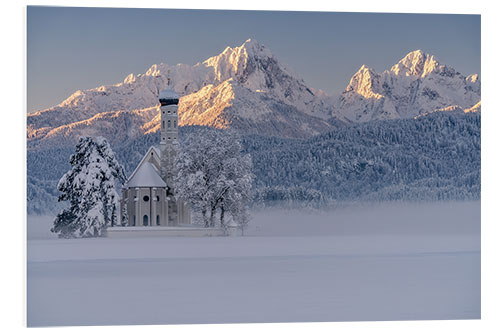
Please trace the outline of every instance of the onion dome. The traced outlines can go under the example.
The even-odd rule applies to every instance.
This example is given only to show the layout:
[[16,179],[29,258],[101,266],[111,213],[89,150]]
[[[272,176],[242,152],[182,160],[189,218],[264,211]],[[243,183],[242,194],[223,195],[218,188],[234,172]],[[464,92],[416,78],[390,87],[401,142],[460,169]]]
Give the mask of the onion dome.
[[160,103],[162,106],[167,105],[173,105],[171,104],[177,105],[179,101],[179,95],[173,90],[169,86],[167,89],[163,90],[159,93],[159,99]]

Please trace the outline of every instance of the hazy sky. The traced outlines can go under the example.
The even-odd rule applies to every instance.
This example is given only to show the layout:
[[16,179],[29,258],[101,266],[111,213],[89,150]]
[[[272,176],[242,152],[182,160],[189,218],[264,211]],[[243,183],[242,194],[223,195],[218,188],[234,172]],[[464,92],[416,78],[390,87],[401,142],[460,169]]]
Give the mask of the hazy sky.
[[28,97],[27,110],[31,112],[58,104],[76,90],[93,88],[101,85],[121,82],[129,73],[144,73],[152,64],[161,62],[172,64],[183,63],[193,65],[221,52],[227,46],[239,46],[250,37],[267,46],[277,58],[300,75],[310,87],[321,89],[330,94],[339,93],[346,87],[351,77],[363,63],[380,72],[389,68],[410,51],[420,49],[435,56],[442,62],[450,65],[463,74],[480,73],[480,15],[394,14],[373,14],[322,12],[292,12],[137,9],[40,7],[28,7],[27,24]]

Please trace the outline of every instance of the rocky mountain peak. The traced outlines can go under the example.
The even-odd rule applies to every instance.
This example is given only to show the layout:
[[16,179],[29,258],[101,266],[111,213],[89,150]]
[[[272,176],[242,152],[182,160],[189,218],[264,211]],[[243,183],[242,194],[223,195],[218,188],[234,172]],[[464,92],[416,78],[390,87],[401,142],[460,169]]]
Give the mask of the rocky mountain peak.
[[215,76],[221,82],[232,77],[237,78],[245,75],[259,67],[258,64],[263,62],[267,62],[274,57],[268,48],[260,44],[255,39],[249,39],[238,47],[226,47],[222,53],[216,56],[211,57],[203,62],[205,66],[213,68]]
[[346,92],[354,92],[366,98],[370,98],[373,97],[378,98],[379,96],[374,90],[377,84],[378,80],[378,74],[372,69],[366,65],[362,65],[358,71],[354,74],[349,83],[345,91]]
[[438,69],[440,65],[437,59],[433,56],[423,52],[422,50],[416,50],[407,54],[407,55],[391,68],[391,72],[397,75],[410,76],[424,77]]

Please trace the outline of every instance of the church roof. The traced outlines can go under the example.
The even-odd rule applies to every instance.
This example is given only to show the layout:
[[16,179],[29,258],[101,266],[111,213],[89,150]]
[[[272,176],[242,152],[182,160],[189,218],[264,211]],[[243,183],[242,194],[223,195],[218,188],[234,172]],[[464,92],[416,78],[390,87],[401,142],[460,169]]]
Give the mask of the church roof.
[[169,84],[169,86],[167,89],[163,90],[159,93],[159,101],[162,106],[171,105],[178,105],[179,101],[179,96],[175,91],[171,89]]
[[165,187],[167,186],[161,177],[157,169],[152,163],[148,162],[144,162],[136,169],[132,176],[124,186],[128,188],[139,187]]
[[159,99],[179,99],[179,95],[173,90],[169,87],[167,89],[160,91],[159,95]]
[[155,151],[155,153],[159,156],[157,157],[161,156],[161,153],[159,148],[154,146],[152,146],[149,148]]

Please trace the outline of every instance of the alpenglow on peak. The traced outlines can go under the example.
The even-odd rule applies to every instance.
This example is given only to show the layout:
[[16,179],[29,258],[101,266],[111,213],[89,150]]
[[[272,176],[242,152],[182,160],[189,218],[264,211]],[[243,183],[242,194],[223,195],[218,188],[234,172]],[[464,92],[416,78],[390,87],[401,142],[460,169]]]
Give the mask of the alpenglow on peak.
[[222,53],[216,56],[209,58],[203,62],[204,65],[216,68],[220,68],[222,66],[230,64],[234,71],[241,67],[246,65],[249,58],[273,58],[273,55],[269,49],[255,40],[253,39],[247,39],[242,45],[237,47],[233,47],[227,46]]
[[391,68],[391,72],[393,72],[397,75],[403,75],[408,76],[410,75],[424,77],[430,73],[436,70],[440,65],[439,61],[432,55],[426,53],[421,50],[416,50],[407,54],[407,55]]

